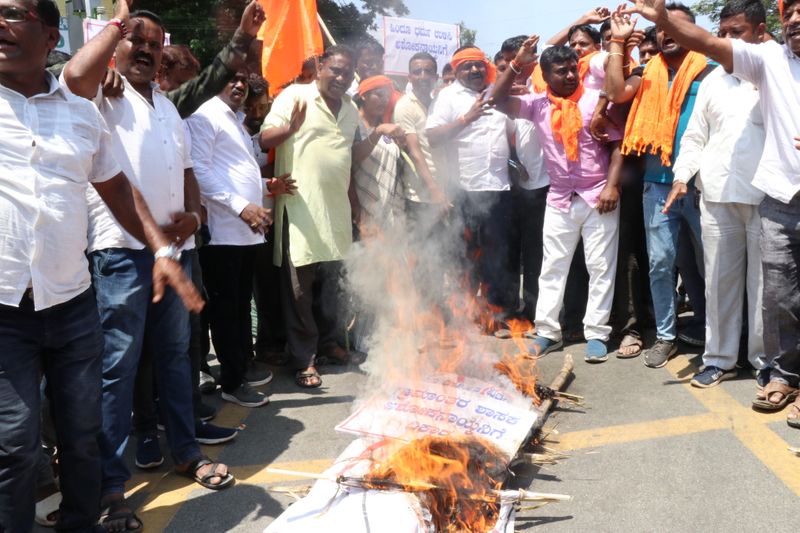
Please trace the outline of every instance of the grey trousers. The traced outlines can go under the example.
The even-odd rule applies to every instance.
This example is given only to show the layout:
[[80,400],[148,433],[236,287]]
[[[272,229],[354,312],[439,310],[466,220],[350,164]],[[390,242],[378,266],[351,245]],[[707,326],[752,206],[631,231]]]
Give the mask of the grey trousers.
[[797,388],[800,382],[800,193],[788,205],[769,197],[763,200],[759,209],[761,220],[761,246],[764,290],[763,297],[764,347],[768,366],[772,367],[771,378]]

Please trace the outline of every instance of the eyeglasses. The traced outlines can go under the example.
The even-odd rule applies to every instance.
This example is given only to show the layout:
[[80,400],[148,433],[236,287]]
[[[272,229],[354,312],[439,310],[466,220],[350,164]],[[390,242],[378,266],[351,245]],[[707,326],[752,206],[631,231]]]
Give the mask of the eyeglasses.
[[41,20],[38,14],[33,11],[13,6],[0,6],[0,18],[9,23],[15,23],[27,21],[37,21]]

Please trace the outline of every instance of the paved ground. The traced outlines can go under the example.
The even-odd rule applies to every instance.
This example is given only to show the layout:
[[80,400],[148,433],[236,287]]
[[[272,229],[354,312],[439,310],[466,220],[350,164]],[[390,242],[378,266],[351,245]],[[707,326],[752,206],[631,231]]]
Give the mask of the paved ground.
[[[583,345],[572,345],[565,350],[576,356],[575,377],[567,391],[586,397],[585,408],[556,408],[546,425],[550,432],[549,445],[571,456],[557,465],[523,471],[523,480],[533,474],[532,490],[572,494],[575,500],[520,514],[517,531],[779,531],[798,531],[797,514],[800,509],[800,459],[787,452],[787,446],[800,446],[800,432],[786,427],[783,414],[763,415],[748,408],[755,382],[745,377],[708,390],[694,389],[687,383],[700,359],[693,352],[676,357],[665,368],[654,370],[644,367],[640,358],[629,360],[611,359],[603,365],[589,366],[582,361]],[[260,532],[294,500],[288,495],[269,492],[268,487],[302,485],[308,483],[264,472],[266,466],[309,471],[323,471],[352,438],[332,430],[349,412],[350,404],[366,379],[357,369],[330,367],[324,377],[324,387],[313,392],[299,392],[288,373],[277,368],[270,405],[254,411],[222,402],[215,396],[205,397],[221,407],[216,423],[247,426],[234,443],[221,447],[206,447],[206,452],[229,463],[238,480],[236,486],[219,494],[204,490],[171,473],[168,463],[153,473],[137,473],[128,488],[148,531],[203,532]],[[550,381],[562,364],[562,354],[553,353],[540,362],[545,383]]]

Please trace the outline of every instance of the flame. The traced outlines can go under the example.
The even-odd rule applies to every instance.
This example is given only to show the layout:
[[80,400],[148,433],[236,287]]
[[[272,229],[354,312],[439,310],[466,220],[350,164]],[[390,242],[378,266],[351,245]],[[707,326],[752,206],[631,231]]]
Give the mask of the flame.
[[498,517],[499,503],[495,494],[500,488],[507,471],[503,454],[482,439],[472,438],[455,439],[457,438],[426,437],[414,441],[400,448],[383,463],[373,468],[365,478],[366,483],[381,488],[388,482],[393,483],[399,488],[417,493],[430,512],[436,532],[487,532],[492,529]]

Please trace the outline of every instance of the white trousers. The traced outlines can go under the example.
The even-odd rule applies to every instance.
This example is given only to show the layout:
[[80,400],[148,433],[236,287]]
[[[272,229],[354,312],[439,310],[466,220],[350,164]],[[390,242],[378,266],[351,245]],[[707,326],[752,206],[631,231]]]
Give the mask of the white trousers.
[[743,306],[745,291],[747,295],[748,348],[748,359],[755,368],[760,369],[765,365],[763,338],[762,299],[763,283],[760,246],[761,223],[757,205],[710,202],[701,197],[701,222],[706,282],[706,343],[703,361],[706,366],[714,366],[727,370],[733,369],[737,361],[743,318]]
[[579,240],[583,237],[586,266],[589,274],[589,296],[583,321],[585,338],[607,341],[612,329],[608,324],[612,307],[617,262],[619,210],[601,215],[597,210],[592,208],[579,196],[574,196],[568,213],[562,212],[548,205],[545,214],[543,232],[544,257],[539,282],[539,293],[535,317],[537,335],[556,341],[561,339],[559,316],[562,308],[566,282],[571,262]]

